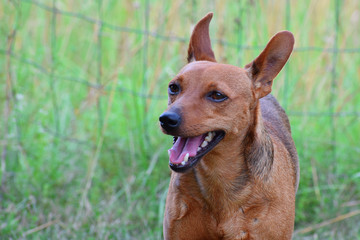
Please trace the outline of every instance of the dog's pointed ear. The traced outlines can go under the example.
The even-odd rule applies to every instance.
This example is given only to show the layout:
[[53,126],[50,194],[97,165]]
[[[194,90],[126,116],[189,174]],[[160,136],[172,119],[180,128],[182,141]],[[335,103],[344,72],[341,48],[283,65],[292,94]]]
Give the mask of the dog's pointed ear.
[[209,24],[212,18],[213,14],[214,13],[209,13],[197,23],[193,30],[192,35],[190,39],[188,51],[188,55],[187,59],[189,63],[193,61],[207,60],[208,61],[216,62],[214,54],[212,50],[210,38],[209,33]]
[[247,70],[249,76],[252,80],[255,88],[255,96],[259,99],[269,94],[271,90],[273,80],[281,70],[287,61],[293,49],[294,43],[294,37],[292,33],[287,31],[283,31],[274,35],[260,55],[253,61],[245,66],[245,70]]

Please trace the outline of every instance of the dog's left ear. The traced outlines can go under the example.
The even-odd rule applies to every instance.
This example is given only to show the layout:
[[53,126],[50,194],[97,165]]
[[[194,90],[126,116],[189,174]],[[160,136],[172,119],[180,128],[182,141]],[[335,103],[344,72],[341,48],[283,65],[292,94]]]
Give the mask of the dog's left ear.
[[257,99],[259,99],[269,94],[271,90],[273,80],[281,70],[287,61],[293,49],[294,41],[294,37],[292,33],[287,31],[283,31],[274,35],[260,55],[252,62],[246,65],[245,68],[253,82],[255,88],[255,92]]
[[216,62],[214,54],[212,50],[210,38],[209,33],[209,24],[212,18],[213,14],[214,13],[209,13],[197,23],[193,30],[192,35],[190,39],[188,51],[188,55],[187,59],[189,63],[193,61],[199,61],[204,60],[209,61]]

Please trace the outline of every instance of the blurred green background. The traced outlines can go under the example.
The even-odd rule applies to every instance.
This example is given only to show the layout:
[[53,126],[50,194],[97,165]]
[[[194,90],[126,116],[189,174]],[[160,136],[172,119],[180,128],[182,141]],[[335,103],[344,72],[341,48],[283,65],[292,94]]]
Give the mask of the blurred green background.
[[158,117],[167,105],[167,83],[185,63],[187,46],[191,30],[195,23],[210,11],[214,12],[210,33],[215,54],[219,62],[242,66],[253,60],[260,52],[273,34],[284,29],[290,30],[296,37],[295,50],[285,68],[274,81],[273,92],[289,115],[301,165],[301,180],[297,197],[294,239],[360,239],[360,21],[360,1],[323,0],[315,1],[276,0],[207,1],[203,0],[143,1],[108,0],[90,1],[50,0],[1,0],[0,5],[0,180],[0,239],[162,239],[162,220],[170,173],[167,154],[172,142],[171,137],[161,134],[158,125]]

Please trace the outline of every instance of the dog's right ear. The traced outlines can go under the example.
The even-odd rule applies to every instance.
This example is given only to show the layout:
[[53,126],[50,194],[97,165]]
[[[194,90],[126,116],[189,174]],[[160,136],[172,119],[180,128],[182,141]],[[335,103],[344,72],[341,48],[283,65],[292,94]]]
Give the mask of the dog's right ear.
[[188,55],[187,59],[189,63],[193,61],[199,61],[204,60],[209,61],[216,62],[214,54],[212,50],[210,38],[209,33],[209,24],[212,18],[213,14],[214,13],[209,13],[197,23],[192,33],[190,40],[188,51]]

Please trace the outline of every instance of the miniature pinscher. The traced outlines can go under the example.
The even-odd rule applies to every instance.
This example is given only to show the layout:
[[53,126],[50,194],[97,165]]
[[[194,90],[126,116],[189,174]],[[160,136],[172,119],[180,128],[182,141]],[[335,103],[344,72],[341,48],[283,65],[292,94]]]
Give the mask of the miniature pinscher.
[[293,34],[285,30],[273,36],[265,48],[257,58],[243,68],[230,65],[217,63],[210,43],[209,26],[213,14],[209,13],[197,23],[193,31],[188,48],[188,63],[170,82],[168,86],[169,103],[167,109],[159,118],[161,128],[164,133],[174,137],[174,143],[169,152],[169,165],[172,170],[171,177],[166,203],[163,227],[164,239],[200,239],[291,239],[294,226],[295,208],[295,196],[299,182],[299,169],[297,152],[291,134],[290,124],[286,114],[274,97],[270,94],[273,80],[285,65],[293,49],[294,39]]

